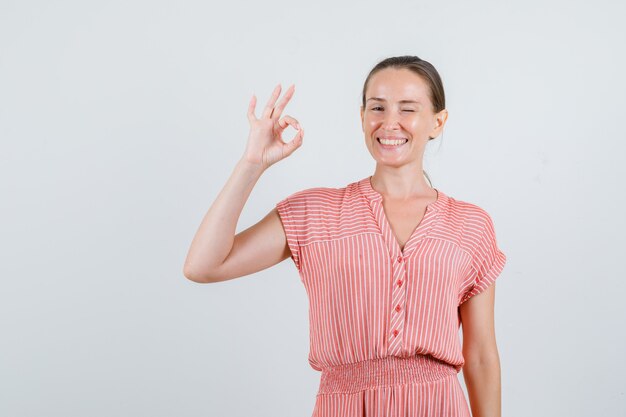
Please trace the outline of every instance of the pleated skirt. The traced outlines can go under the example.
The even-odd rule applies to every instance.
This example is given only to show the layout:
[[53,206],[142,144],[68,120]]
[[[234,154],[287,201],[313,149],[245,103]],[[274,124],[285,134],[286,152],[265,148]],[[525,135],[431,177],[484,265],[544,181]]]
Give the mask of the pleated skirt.
[[319,388],[312,417],[471,417],[467,401],[458,379],[456,368],[429,355],[419,355],[409,358],[402,358],[394,356],[325,368],[322,371]]

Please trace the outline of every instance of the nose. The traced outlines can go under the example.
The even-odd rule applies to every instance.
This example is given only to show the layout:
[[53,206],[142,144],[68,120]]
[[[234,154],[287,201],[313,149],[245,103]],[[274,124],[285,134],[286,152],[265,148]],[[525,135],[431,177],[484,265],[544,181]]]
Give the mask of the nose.
[[383,122],[383,127],[384,129],[395,130],[399,128],[399,115],[398,115],[394,112],[387,112],[385,115]]

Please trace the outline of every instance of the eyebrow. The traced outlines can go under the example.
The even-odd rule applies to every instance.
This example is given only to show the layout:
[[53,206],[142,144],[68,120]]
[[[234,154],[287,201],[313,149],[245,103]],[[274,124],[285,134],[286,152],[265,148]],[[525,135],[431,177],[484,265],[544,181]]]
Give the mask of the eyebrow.
[[[399,103],[410,103],[421,104],[421,102],[420,101],[412,100],[399,100]],[[367,99],[367,101],[372,100],[384,102],[386,102],[386,100],[382,98],[374,97],[370,97],[372,98]]]

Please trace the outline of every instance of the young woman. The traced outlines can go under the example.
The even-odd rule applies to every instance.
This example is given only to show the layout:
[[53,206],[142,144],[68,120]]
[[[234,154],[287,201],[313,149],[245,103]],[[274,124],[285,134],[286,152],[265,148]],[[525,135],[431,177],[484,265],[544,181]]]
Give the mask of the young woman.
[[[277,104],[281,86],[277,86],[259,118],[255,115],[256,97],[252,97],[247,115],[251,126],[246,151],[203,220],[193,240],[184,268],[185,277],[197,282],[218,282],[255,273],[291,257],[309,296],[311,349],[308,363],[322,374],[312,417],[411,416],[470,416],[470,410],[456,374],[463,370],[473,416],[501,416],[500,367],[494,329],[495,281],[505,265],[506,256],[497,246],[493,223],[487,211],[474,204],[458,200],[427,184],[421,164],[426,144],[440,134],[448,117],[441,77],[431,64],[413,55],[384,59],[372,69],[363,86],[361,117],[365,143],[376,164],[375,173],[341,188],[318,187],[301,190],[283,199],[259,222],[235,236],[237,218],[261,173],[302,146],[304,131],[296,119],[281,114],[295,91],[292,85]],[[281,134],[289,124],[299,131],[290,143],[283,142]],[[463,346],[458,336],[463,323]]]

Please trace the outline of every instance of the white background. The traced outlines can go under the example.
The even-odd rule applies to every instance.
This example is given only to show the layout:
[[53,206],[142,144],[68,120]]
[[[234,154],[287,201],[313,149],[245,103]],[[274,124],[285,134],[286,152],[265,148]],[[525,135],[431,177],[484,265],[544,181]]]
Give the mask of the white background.
[[194,232],[243,152],[248,133],[247,104],[253,92],[258,96],[257,116],[277,83],[297,88],[284,114],[295,116],[306,130],[303,146],[289,158],[271,167],[259,180],[241,215],[238,232],[259,221],[279,200],[296,191],[315,186],[340,187],[374,173],[374,161],[365,147],[359,116],[361,87],[371,67],[389,55],[416,55],[434,64],[443,78],[449,115],[443,136],[429,144],[424,165],[435,186],[455,198],[480,205],[491,214],[507,264],[497,282],[496,327],[502,370],[502,403],[504,416],[625,416],[625,303],[624,140],[626,7],[619,1],[429,2],[308,2],[106,1],[0,1],[0,416],[311,416],[320,375],[308,365],[308,299],[291,259],[257,274],[217,284],[200,285],[183,277],[182,266]]

